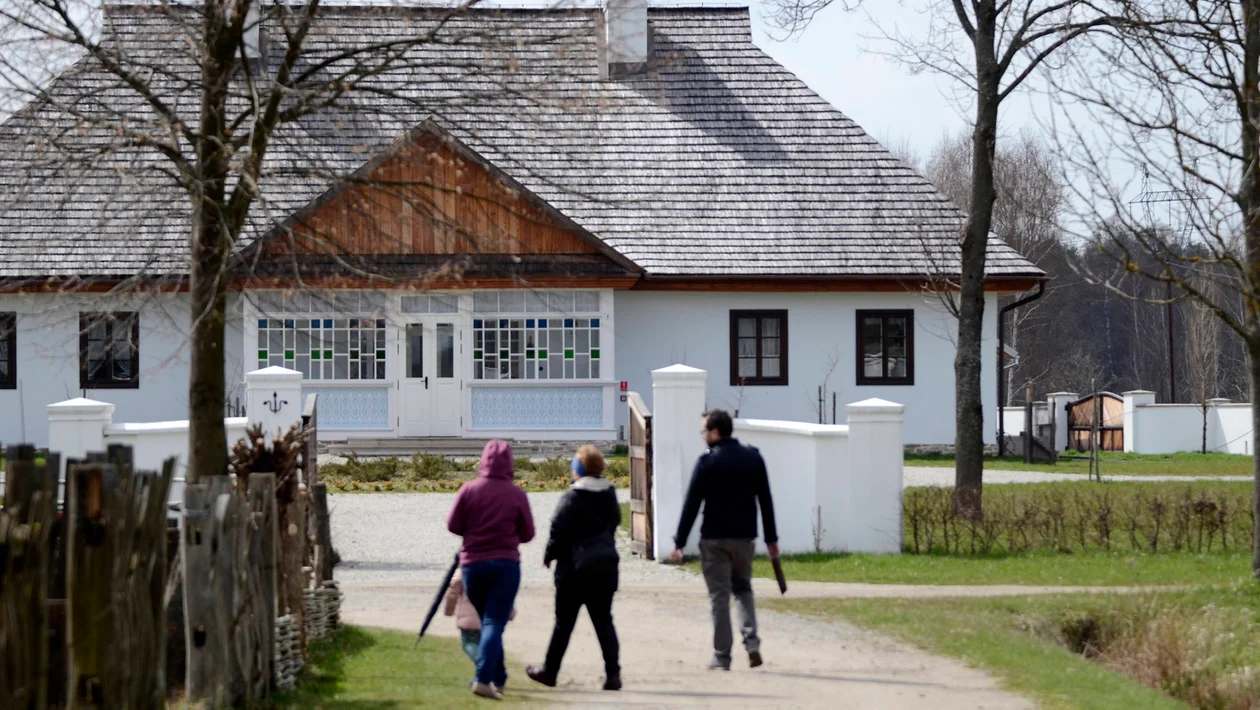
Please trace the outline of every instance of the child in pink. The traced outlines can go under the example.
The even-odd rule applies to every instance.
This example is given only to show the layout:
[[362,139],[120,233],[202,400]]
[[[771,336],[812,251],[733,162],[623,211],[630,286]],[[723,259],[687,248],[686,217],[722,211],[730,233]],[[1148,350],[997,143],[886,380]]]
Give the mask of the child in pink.
[[[447,590],[444,602],[444,615],[456,617],[456,626],[460,631],[461,644],[464,651],[473,663],[475,668],[478,659],[481,625],[479,616],[475,608],[464,592],[460,571],[457,570]],[[517,610],[513,609],[508,620],[515,619]]]

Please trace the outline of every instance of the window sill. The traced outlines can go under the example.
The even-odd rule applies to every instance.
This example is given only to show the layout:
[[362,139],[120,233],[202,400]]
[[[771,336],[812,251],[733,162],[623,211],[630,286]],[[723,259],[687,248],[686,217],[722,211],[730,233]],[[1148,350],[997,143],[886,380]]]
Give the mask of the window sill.
[[730,387],[785,387],[789,385],[788,380],[783,380],[781,381],[735,381],[731,383]]
[[98,390],[140,389],[140,382],[124,382],[108,383],[104,382],[92,383],[87,383],[81,382],[80,389],[85,390]]
[[858,386],[914,386],[914,380],[900,380],[860,380],[855,384]]

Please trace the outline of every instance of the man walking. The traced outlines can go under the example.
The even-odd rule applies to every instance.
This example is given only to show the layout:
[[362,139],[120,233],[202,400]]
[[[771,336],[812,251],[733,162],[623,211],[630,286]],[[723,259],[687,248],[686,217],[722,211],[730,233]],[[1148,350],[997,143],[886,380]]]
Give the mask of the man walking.
[[733,422],[727,411],[713,410],[705,414],[701,434],[710,448],[696,463],[675,539],[676,548],[670,558],[680,562],[686,542],[702,504],[705,510],[700,535],[702,571],[709,592],[714,629],[714,657],[708,664],[709,669],[729,671],[733,641],[729,603],[733,592],[737,602],[741,631],[751,668],[762,664],[751,580],[757,527],[757,507],[759,503],[768,551],[773,559],[779,556],[773,504],[764,460],[755,448],[742,445],[732,437]]

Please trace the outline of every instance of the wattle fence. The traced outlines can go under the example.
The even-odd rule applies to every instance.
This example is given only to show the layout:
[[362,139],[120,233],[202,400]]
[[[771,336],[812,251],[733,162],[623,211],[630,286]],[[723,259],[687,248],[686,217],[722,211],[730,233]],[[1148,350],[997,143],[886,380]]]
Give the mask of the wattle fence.
[[[153,460],[153,446],[140,453],[138,443],[110,443],[102,450],[40,452],[26,444],[5,450],[0,529],[0,707],[41,709],[49,707],[162,708],[172,696],[210,707],[266,705],[275,690],[293,686],[305,663],[308,644],[338,627],[341,595],[331,575],[337,556],[332,546],[325,490],[317,475],[314,443],[317,424],[317,399],[310,396],[288,427],[266,420],[243,428],[230,453],[230,470],[186,485],[174,495],[182,449],[163,459],[159,471],[138,463]],[[95,428],[105,439],[116,424]]]

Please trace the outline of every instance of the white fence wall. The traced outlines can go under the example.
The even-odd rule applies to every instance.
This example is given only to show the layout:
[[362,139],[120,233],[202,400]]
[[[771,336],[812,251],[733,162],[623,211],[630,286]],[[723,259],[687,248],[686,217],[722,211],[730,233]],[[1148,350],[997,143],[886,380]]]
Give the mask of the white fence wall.
[[[1198,404],[1159,404],[1154,402],[1154,394],[1146,391],[1125,392],[1125,451],[1143,454],[1163,454],[1202,450],[1205,410]],[[1250,455],[1253,426],[1251,404],[1234,404],[1219,399],[1209,401],[1206,413],[1207,437],[1207,451],[1212,452]]]
[[[843,550],[850,494],[840,476],[826,475],[831,463],[848,459],[849,427],[845,425],[824,425],[790,422],[740,419],[735,422],[734,436],[743,443],[759,448],[770,472],[777,527],[784,551],[813,552],[817,541],[823,550]],[[764,553],[764,540],[759,540],[759,547]]]
[[1001,413],[1004,430],[1006,436],[1017,436],[1023,433],[1025,426],[1025,412],[1023,407],[1002,407]]
[[[735,421],[735,437],[760,449],[769,471],[781,549],[784,553],[837,552],[900,553],[902,546],[901,502],[903,454],[903,405],[872,399],[846,406],[847,425],[820,425],[802,422],[740,419]],[[707,372],[679,365],[654,371],[653,502],[656,558],[664,560],[671,550],[693,464],[705,448],[698,432],[706,401]],[[699,522],[693,530],[686,551],[693,554],[698,550]],[[759,540],[758,549],[764,553],[764,540]]]
[[[136,470],[158,470],[168,458],[175,457],[178,462],[169,501],[182,501],[183,482],[187,474],[189,420],[135,423],[114,423],[114,404],[81,398],[47,405],[49,450],[61,454],[62,469],[59,473],[63,478],[66,459],[84,457],[88,452],[103,451],[112,444],[131,445]],[[245,375],[249,417],[225,418],[228,449],[243,438],[249,424],[260,424],[270,433],[301,419],[301,373],[280,368],[268,368]],[[275,404],[270,408],[263,404],[268,398]]]

